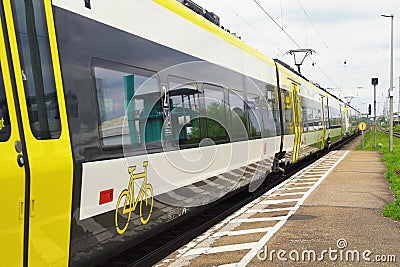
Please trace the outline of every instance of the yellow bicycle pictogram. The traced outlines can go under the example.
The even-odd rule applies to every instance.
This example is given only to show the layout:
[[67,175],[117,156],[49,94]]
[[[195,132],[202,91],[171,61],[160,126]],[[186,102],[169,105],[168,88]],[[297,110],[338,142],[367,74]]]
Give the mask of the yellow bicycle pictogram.
[[[144,171],[139,173],[134,173],[136,166],[129,167],[128,170],[130,177],[128,188],[123,190],[119,196],[116,207],[115,218],[115,222],[116,230],[119,234],[123,234],[127,230],[131,216],[131,214],[136,208],[138,203],[140,203],[139,208],[140,219],[142,224],[146,224],[149,220],[151,216],[154,203],[154,195],[153,188],[151,184],[147,182],[147,171],[148,161],[144,161],[143,164]],[[144,179],[142,184],[136,197],[136,199],[134,194],[135,192],[135,179]],[[149,212],[143,212],[143,202],[147,208]],[[123,203],[122,208],[121,203]]]

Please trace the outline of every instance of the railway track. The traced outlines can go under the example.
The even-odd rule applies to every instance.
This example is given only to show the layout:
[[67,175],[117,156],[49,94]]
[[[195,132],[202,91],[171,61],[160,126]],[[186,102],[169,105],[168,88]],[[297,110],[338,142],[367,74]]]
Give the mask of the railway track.
[[[184,245],[202,234],[215,225],[245,206],[280,184],[297,172],[313,163],[323,156],[330,152],[328,150],[320,152],[318,156],[311,156],[304,159],[298,164],[288,170],[285,175],[281,177],[273,176],[267,178],[257,191],[251,193],[246,190],[242,190],[233,194],[233,193],[217,202],[204,206],[201,212],[193,216],[188,220],[183,216],[181,221],[167,230],[148,239],[143,242],[123,251],[119,254],[112,257],[96,265],[101,267],[110,266],[127,266],[131,267],[140,266],[152,266],[166,257]],[[332,145],[330,150],[337,149],[353,140],[356,135],[344,140],[338,144]]]
[[[377,124],[377,129],[382,132],[389,133],[389,130],[383,128],[378,125]],[[399,138],[400,138],[400,133],[398,132],[393,132],[393,136]]]

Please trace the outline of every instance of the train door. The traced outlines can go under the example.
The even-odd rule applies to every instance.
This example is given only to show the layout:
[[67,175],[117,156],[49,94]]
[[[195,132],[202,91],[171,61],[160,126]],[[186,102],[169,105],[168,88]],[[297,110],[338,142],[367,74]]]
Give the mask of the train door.
[[339,104],[339,108],[340,120],[340,128],[341,126],[340,135],[340,140],[344,139],[343,138],[343,119],[342,108],[342,104]]
[[321,96],[321,100],[322,114],[322,129],[321,140],[321,144],[320,148],[323,149],[324,149],[325,145],[325,142],[327,131],[326,117],[325,110],[326,106],[324,102],[325,96]]
[[292,88],[293,108],[293,113],[295,136],[294,141],[294,145],[292,158],[292,162],[296,162],[299,158],[299,154],[301,141],[301,101],[300,99],[298,85],[293,83],[292,84]]
[[1,13],[0,52],[1,73],[4,90],[0,89],[0,141],[0,151],[2,155],[0,159],[0,184],[2,189],[0,206],[2,213],[0,225],[0,239],[1,263],[5,266],[67,266],[68,262],[72,196],[72,156],[57,47],[51,0],[36,1],[2,0],[0,4]]
[[0,66],[1,70],[0,75],[0,136],[0,186],[2,189],[0,196],[1,209],[0,232],[0,241],[1,261],[4,266],[22,266],[23,260],[24,236],[24,225],[25,207],[24,203],[25,191],[25,170],[23,164],[23,156],[17,115],[11,81],[9,64],[7,56],[3,27],[3,12],[1,12],[2,18],[0,21]]

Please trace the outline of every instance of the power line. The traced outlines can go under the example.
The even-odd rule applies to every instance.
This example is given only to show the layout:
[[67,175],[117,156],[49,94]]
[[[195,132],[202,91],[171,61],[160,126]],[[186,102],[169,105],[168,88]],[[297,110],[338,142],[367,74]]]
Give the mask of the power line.
[[[256,0],[253,0],[262,11],[277,25],[286,35],[298,48],[302,48],[301,47],[297,41],[285,30],[283,26],[282,26],[267,12],[265,8],[262,7],[260,3]],[[310,57],[314,63],[317,67],[330,82],[337,87],[339,87],[333,80],[320,66],[315,63],[315,60],[312,59],[310,55]]]
[[330,77],[319,65],[314,62],[314,66],[318,66],[316,67],[323,73],[325,77],[329,79],[330,81],[335,87],[339,87]]
[[229,5],[223,0],[220,0],[220,2],[232,11],[234,12],[237,17],[238,17],[243,21],[252,29],[261,36],[264,38],[259,38],[265,40],[272,46],[277,49],[280,54],[282,53],[281,49],[270,40],[261,32],[258,30],[244,18]]
[[266,11],[257,1],[258,0],[253,0],[264,13],[279,27],[287,36],[298,48],[302,48],[301,47],[287,31]]
[[335,55],[329,47],[327,43],[312,20],[308,13],[302,4],[300,0],[298,0],[299,5],[300,5],[303,10],[304,13],[310,22],[318,36],[321,40],[323,43],[325,47],[332,55],[333,56],[340,62],[341,62],[339,58]]

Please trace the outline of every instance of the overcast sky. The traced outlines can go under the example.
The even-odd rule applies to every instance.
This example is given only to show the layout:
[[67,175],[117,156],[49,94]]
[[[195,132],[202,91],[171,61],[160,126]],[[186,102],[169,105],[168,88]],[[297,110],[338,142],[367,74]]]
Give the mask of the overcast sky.
[[[366,113],[368,103],[373,105],[373,88],[371,84],[371,77],[379,77],[379,84],[377,88],[378,112],[381,114],[389,86],[390,54],[390,18],[380,17],[382,13],[394,13],[394,84],[395,88],[394,111],[398,111],[399,92],[400,60],[400,1],[396,0],[363,1],[349,0],[323,1],[311,0],[256,0],[295,41],[303,48],[311,48],[318,53],[306,59],[302,68],[302,75],[326,88],[335,88],[333,92],[341,97],[354,96],[351,104]],[[193,0],[198,4],[219,16],[223,26],[238,34],[244,41],[272,58],[278,58],[293,66],[294,61],[291,55],[283,55],[287,50],[299,48],[261,9],[254,0]],[[312,66],[313,60],[317,66]]]

